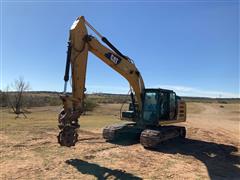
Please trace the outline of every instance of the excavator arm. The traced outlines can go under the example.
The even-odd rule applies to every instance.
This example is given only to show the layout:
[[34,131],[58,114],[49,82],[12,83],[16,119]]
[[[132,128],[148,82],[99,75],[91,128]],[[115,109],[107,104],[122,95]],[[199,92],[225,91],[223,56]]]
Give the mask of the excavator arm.
[[[71,28],[70,33],[67,57],[65,74],[64,78],[65,82],[64,89],[64,93],[61,97],[63,104],[63,109],[59,116],[59,124],[60,132],[58,138],[59,143],[64,146],[72,146],[76,144],[77,138],[77,128],[79,128],[78,119],[83,111],[84,109],[85,87],[86,73],[88,57],[88,52],[91,52],[106,64],[116,71],[126,79],[129,83],[135,94],[136,102],[134,102],[135,98],[132,98],[133,103],[138,105],[134,107],[137,115],[139,115],[142,109],[142,94],[144,90],[144,83],[142,77],[140,73],[131,59],[124,55],[119,51],[104,37],[100,34],[87,22],[83,16],[81,16],[74,22]],[[71,65],[72,81],[72,95],[68,95],[66,92],[67,86],[67,82],[69,79],[69,71]],[[93,30],[108,47],[105,46],[101,43],[94,37],[88,34],[88,31],[86,25]]]

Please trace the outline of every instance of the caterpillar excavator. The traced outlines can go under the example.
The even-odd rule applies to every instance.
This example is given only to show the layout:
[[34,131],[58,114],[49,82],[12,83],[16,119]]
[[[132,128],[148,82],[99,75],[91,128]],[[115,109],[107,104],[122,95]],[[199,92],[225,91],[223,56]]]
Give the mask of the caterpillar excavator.
[[[58,119],[60,131],[58,137],[58,141],[60,145],[70,147],[75,145],[78,139],[78,135],[77,131],[80,126],[78,120],[84,110],[85,90],[86,92],[85,84],[87,63],[88,59],[88,52],[91,52],[106,64],[120,74],[129,82],[131,93],[130,92],[131,101],[128,111],[122,112],[121,119],[131,121],[131,123],[126,123],[119,125],[109,125],[103,129],[103,137],[108,141],[117,141],[121,139],[135,138],[139,140],[142,145],[146,148],[155,148],[162,142],[177,137],[184,138],[186,134],[186,130],[185,127],[170,125],[172,124],[186,121],[186,103],[178,96],[173,91],[159,88],[145,88],[143,79],[139,71],[134,63],[130,58],[123,54],[111,43],[95,29],[91,25],[83,16],[79,16],[72,25],[70,31],[64,80],[65,81],[64,90],[60,97],[63,103],[63,109],[60,113]],[[66,92],[67,88],[67,83],[69,79],[69,74],[70,68],[71,66],[72,86],[72,91],[71,95]],[[104,45],[95,37],[88,34],[88,28],[90,28],[101,40],[106,45]]]

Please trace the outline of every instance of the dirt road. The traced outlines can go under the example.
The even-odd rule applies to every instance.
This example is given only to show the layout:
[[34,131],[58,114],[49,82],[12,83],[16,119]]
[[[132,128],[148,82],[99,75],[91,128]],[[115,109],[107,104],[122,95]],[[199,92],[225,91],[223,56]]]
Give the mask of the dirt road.
[[5,110],[1,110],[1,127],[0,131],[1,155],[0,166],[1,170],[0,175],[0,179],[238,179],[240,176],[239,130],[240,116],[240,108],[239,104],[218,104],[188,103],[188,122],[181,124],[187,126],[187,139],[180,141],[172,140],[163,144],[155,151],[146,150],[140,144],[133,142],[128,142],[128,144],[116,144],[106,143],[101,136],[101,128],[108,124],[120,122],[118,118],[119,108],[120,105],[114,104],[101,105],[93,112],[81,118],[81,123],[82,127],[78,144],[72,148],[60,147],[57,143],[56,136],[58,132],[56,120],[57,114],[59,107],[53,107],[37,108],[31,109],[32,114],[28,114],[28,119],[14,119],[14,115]]

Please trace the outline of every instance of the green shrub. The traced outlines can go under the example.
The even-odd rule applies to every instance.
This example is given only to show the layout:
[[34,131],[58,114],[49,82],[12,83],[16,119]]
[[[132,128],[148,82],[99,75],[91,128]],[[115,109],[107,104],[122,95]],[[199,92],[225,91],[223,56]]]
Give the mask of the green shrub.
[[84,111],[93,111],[95,107],[96,108],[98,106],[97,102],[95,100],[88,98],[87,97],[84,103]]
[[218,103],[221,104],[228,104],[228,102],[227,101],[219,100],[218,99]]

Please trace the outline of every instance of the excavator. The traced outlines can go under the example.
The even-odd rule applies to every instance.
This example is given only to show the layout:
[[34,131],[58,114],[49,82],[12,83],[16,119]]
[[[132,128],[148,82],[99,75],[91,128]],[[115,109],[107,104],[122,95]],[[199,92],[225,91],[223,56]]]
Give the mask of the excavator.
[[[136,138],[144,148],[154,148],[158,146],[164,141],[175,138],[185,138],[186,134],[186,130],[185,127],[172,125],[173,124],[186,121],[186,104],[174,91],[160,88],[145,88],[143,79],[133,60],[119,51],[107,38],[103,36],[82,16],[79,16],[71,26],[68,46],[64,82],[64,90],[60,97],[63,103],[63,108],[58,117],[58,126],[60,130],[58,137],[58,143],[62,146],[70,147],[75,145],[78,140],[78,130],[80,126],[78,120],[84,111],[85,103],[84,104],[86,88],[85,85],[88,56],[88,52],[92,53],[106,64],[125,78],[129,82],[130,88],[130,98],[131,100],[128,111],[122,112],[120,118],[131,122],[115,125],[108,125],[103,130],[103,138],[110,142],[132,138]],[[67,85],[69,78],[70,66],[71,68],[72,93],[67,93]],[[87,33],[89,28],[98,36],[103,43],[102,43],[95,37]]]

